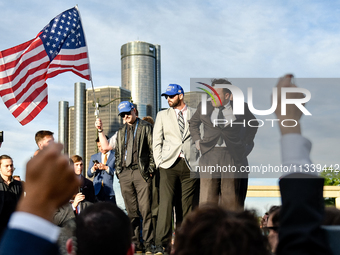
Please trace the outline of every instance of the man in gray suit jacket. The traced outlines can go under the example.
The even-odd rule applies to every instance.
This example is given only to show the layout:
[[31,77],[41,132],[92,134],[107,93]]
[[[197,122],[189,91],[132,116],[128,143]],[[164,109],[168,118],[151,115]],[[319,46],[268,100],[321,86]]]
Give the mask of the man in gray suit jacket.
[[187,107],[184,101],[184,92],[182,86],[175,84],[170,84],[165,93],[162,94],[168,101],[170,108],[159,112],[156,118],[153,135],[153,150],[156,167],[159,167],[160,178],[159,211],[161,212],[159,215],[156,230],[156,254],[163,254],[163,247],[166,248],[170,241],[171,235],[172,217],[173,200],[175,192],[176,182],[180,182],[182,195],[182,204],[183,218],[187,213],[191,211],[194,195],[198,180],[191,175],[190,158],[192,156],[191,148],[194,148],[190,134],[188,121],[195,111]]
[[77,193],[77,194],[73,196],[72,200],[71,200],[67,203],[61,207],[58,208],[53,217],[53,223],[59,226],[60,227],[64,227],[67,222],[72,219],[76,218],[79,213],[80,213],[86,208],[92,205],[92,203],[83,199],[86,196],[81,193]]

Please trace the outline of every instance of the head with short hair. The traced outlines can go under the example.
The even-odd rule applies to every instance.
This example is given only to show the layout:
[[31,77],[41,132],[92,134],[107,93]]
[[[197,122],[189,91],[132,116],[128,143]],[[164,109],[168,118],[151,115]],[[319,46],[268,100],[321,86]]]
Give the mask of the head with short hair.
[[35,139],[36,143],[41,151],[41,149],[42,149],[49,144],[49,143],[54,141],[53,132],[46,130],[39,130],[35,135]]
[[[95,140],[99,151],[102,153],[105,153],[103,154],[107,153],[107,150],[104,150],[101,145],[101,143],[99,138],[98,136],[96,140]],[[108,136],[105,135],[106,139],[109,140]]]
[[99,202],[88,207],[80,213],[76,220],[77,255],[109,255],[113,254],[118,255],[126,255],[131,248],[132,240],[132,229],[129,218],[122,210],[112,203],[104,202]]
[[[231,94],[232,94],[230,90],[226,88],[215,88],[216,91],[221,99],[222,103],[222,105],[224,105],[228,103],[230,99]],[[211,86],[213,87],[216,85],[223,84],[227,84],[231,85],[231,82],[226,79],[222,78],[218,78],[220,79],[213,79],[211,82]],[[220,100],[216,100],[216,105],[213,100],[212,103],[215,106],[213,107],[218,107],[221,105],[219,101]]]
[[3,154],[5,155],[1,155],[0,158],[0,165],[1,167],[2,160],[7,159],[9,159],[13,161],[13,160],[10,156]]
[[74,163],[78,162],[83,161],[82,157],[78,155],[73,155],[71,158],[71,159],[73,162]]
[[184,255],[199,254],[203,255],[218,254],[238,255],[243,254],[264,255],[268,254],[266,238],[262,234],[257,220],[253,212],[247,211],[242,211],[238,212],[228,211],[214,204],[206,204],[191,212],[176,231],[174,247],[174,255]]
[[73,155],[71,158],[71,159],[73,163],[75,174],[78,175],[82,174],[83,168],[83,160],[81,156],[77,155]]
[[13,175],[13,179],[19,181],[21,181],[21,179],[19,175]]
[[141,120],[144,120],[148,122],[153,126],[154,125],[154,121],[152,117],[150,116],[146,116]]
[[271,206],[271,207],[268,212],[268,216],[272,218],[271,219],[273,226],[274,226],[278,227],[279,225],[280,212],[281,206]]
[[14,171],[13,160],[10,156],[6,155],[1,155],[0,158],[0,173],[3,178],[7,177],[8,178],[12,177]]

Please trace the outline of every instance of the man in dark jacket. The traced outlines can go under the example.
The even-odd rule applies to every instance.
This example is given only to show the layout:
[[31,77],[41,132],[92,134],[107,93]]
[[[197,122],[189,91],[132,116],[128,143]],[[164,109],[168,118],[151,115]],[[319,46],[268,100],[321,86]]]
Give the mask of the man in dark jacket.
[[79,188],[79,192],[83,194],[85,196],[85,200],[90,201],[88,202],[94,203],[95,201],[95,192],[94,188],[93,183],[92,181],[88,179],[83,176],[83,158],[78,155],[73,155],[71,158],[72,162],[73,160],[75,174],[81,179],[81,185]]
[[53,217],[53,223],[59,226],[60,227],[64,227],[68,221],[74,219],[86,208],[92,205],[92,203],[84,199],[85,197],[86,196],[81,193],[76,193],[78,194],[73,195],[72,199],[67,203],[61,207],[57,209]]
[[151,124],[138,118],[136,114],[136,109],[132,103],[127,101],[123,101],[118,105],[119,114],[123,119],[125,124],[117,133],[115,153],[116,160],[115,165],[117,175],[120,180],[121,189],[128,215],[131,221],[133,229],[133,240],[137,250],[142,250],[143,248],[139,239],[140,219],[140,214],[143,220],[142,227],[142,235],[144,242],[145,254],[151,254],[152,246],[154,238],[154,233],[152,224],[151,209],[151,187],[153,174],[155,170],[155,166],[153,158],[152,143],[152,131],[153,129]]
[[[200,150],[202,155],[200,159],[200,175],[201,179],[200,188],[200,204],[208,202],[219,203],[230,210],[236,210],[244,207],[244,201],[246,197],[248,177],[248,173],[239,171],[240,167],[248,164],[246,158],[254,146],[254,139],[258,125],[253,114],[249,110],[246,104],[244,115],[234,115],[233,110],[233,101],[230,100],[231,92],[228,88],[217,88],[214,86],[223,84],[232,85],[227,79],[216,79],[212,81],[212,86],[218,95],[215,95],[219,100],[207,102],[206,107],[206,114],[202,114],[202,102],[198,105],[197,110],[190,120],[190,125],[189,130],[198,150]],[[207,169],[216,166],[216,171],[209,172]],[[200,126],[203,124],[204,133],[202,138]],[[251,119],[253,121],[250,126],[248,124]],[[223,168],[223,171],[219,170]]]
[[4,231],[11,215],[15,210],[18,201],[21,195],[22,191],[22,186],[21,182],[13,179],[13,173],[14,169],[13,165],[13,161],[11,157],[7,155],[1,155],[0,158],[0,240],[3,231]]

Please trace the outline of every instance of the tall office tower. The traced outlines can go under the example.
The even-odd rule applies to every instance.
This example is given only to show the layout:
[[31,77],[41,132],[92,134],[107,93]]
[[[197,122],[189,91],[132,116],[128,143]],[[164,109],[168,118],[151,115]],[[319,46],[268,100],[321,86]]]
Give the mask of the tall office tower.
[[75,152],[75,148],[74,144],[75,140],[74,138],[75,130],[74,128],[75,122],[74,116],[75,112],[75,108],[74,106],[70,106],[68,110],[68,119],[69,117],[68,126],[68,153],[70,157],[76,154]]
[[58,142],[63,144],[64,146],[62,152],[62,153],[67,154],[68,152],[68,109],[68,105],[69,105],[67,101],[59,101],[59,112],[58,131]]
[[86,121],[85,108],[85,100],[86,84],[81,82],[77,82],[74,87],[74,91],[75,99],[74,97],[75,110],[74,114],[75,128],[75,143],[74,141],[75,147],[75,154],[80,155],[78,156],[84,157],[85,155],[85,125]]
[[[99,117],[102,120],[105,133],[109,138],[114,135],[123,124],[122,119],[118,114],[118,104],[122,101],[129,101],[131,97],[131,92],[123,88],[115,86],[107,86],[95,88],[95,92],[96,102],[99,103]],[[87,168],[91,155],[92,155],[98,152],[96,143],[95,141],[98,136],[97,131],[94,124],[96,118],[94,113],[95,113],[94,97],[92,88],[86,90],[86,152],[84,164]]]
[[187,105],[192,108],[196,109],[198,105],[198,104],[202,102],[202,95],[206,93],[199,91],[193,91],[191,92],[185,92],[184,96],[184,100],[186,104]]
[[151,116],[155,119],[157,113],[161,108],[161,68],[160,45],[154,45],[146,42],[138,41],[134,41],[123,45],[121,48],[121,87],[130,90],[133,101],[137,105],[140,118],[147,116]]
[[[68,147],[67,152],[70,157],[76,154],[82,157],[86,156],[85,155],[85,125],[86,117],[85,106],[86,84],[81,82],[74,83],[74,101],[75,105],[68,108],[68,124],[63,133],[59,129],[59,134],[63,134],[63,137],[59,136],[59,141],[68,140]],[[64,105],[69,103],[60,101],[58,105]],[[59,124],[64,120],[59,117]],[[59,116],[65,116],[60,113],[61,109],[59,109]]]
[[[68,155],[71,156],[76,154],[83,157],[84,167],[84,176],[87,169],[91,155],[92,155],[98,152],[96,143],[95,141],[98,136],[94,123],[95,123],[95,112],[94,97],[92,89],[85,89],[85,84],[75,83],[75,106],[68,107],[68,125],[63,131],[63,136],[58,138],[61,141],[67,139],[68,143]],[[108,137],[112,137],[117,130],[123,125],[122,120],[118,115],[118,104],[122,101],[128,101],[131,97],[131,91],[115,86],[96,87],[95,92],[96,102],[99,103],[99,116],[103,122],[103,128]],[[63,122],[66,114],[59,112],[59,119],[59,123]],[[63,108],[58,111],[64,111],[64,105],[69,103],[67,102],[58,102]],[[78,140],[82,137],[80,143]],[[83,151],[82,155],[79,151]]]

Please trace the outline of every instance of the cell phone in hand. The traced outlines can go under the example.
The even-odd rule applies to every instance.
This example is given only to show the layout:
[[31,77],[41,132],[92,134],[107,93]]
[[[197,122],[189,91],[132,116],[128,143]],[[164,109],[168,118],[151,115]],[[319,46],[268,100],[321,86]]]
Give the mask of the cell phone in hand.
[[97,160],[93,160],[94,165],[95,164],[99,164],[99,161]]

